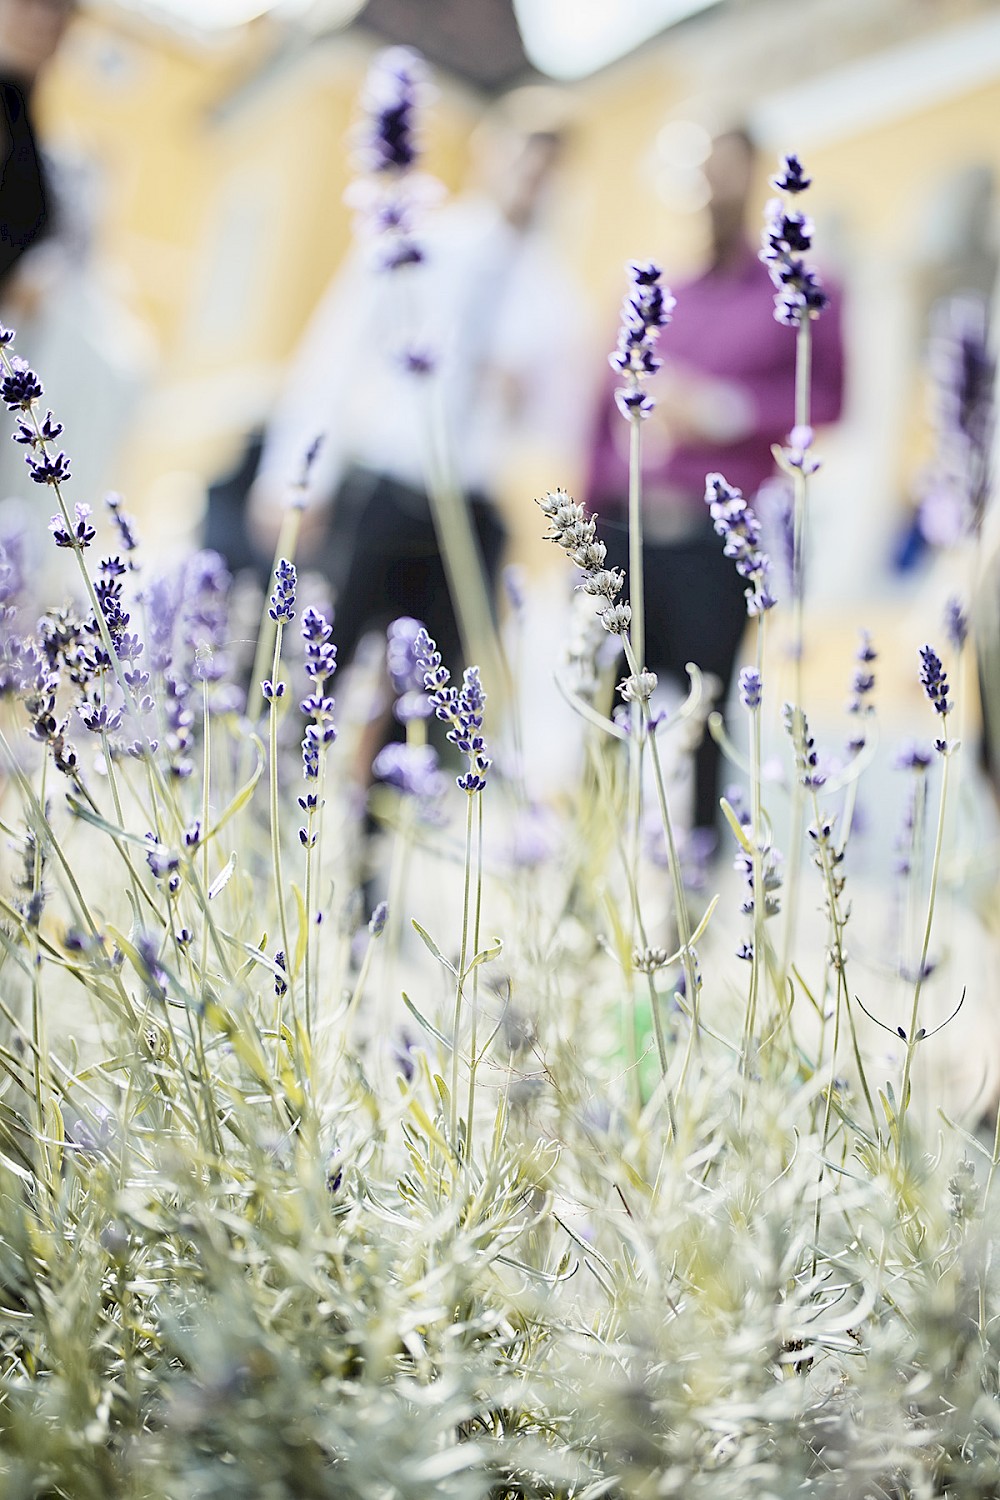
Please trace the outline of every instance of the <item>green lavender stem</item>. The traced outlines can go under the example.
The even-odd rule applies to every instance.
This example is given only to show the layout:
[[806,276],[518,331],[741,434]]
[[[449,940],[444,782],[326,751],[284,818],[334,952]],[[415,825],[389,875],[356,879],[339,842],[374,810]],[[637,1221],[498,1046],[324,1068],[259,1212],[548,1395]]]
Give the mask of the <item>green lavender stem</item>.
[[[925,974],[941,867],[951,753],[943,754],[943,770],[927,909],[911,1009],[902,1079],[898,1118],[898,1150],[902,1150],[903,1126],[909,1105],[911,1072],[915,1051],[919,1041],[918,1030],[919,1005]],[[947,740],[948,714],[941,715],[941,739]]]

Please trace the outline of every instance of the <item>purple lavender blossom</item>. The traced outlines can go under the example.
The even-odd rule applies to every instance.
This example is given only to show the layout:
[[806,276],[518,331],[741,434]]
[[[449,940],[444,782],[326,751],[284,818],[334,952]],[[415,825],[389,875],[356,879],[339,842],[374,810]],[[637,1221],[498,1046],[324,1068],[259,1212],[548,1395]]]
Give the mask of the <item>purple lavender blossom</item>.
[[389,742],[376,756],[371,767],[374,777],[397,789],[405,795],[424,801],[430,801],[440,797],[445,785],[445,778],[439,769],[437,751],[430,745],[410,745],[398,742]]
[[269,601],[269,612],[271,619],[278,623],[291,623],[294,618],[294,609],[297,577],[294,565],[288,559],[280,559],[275,572],[275,586]]
[[415,131],[420,96],[426,82],[426,68],[422,57],[411,48],[400,46],[387,49],[378,56],[369,71],[362,97],[362,106],[366,113],[365,133],[361,143],[366,169],[378,173],[403,173],[413,166],[419,155]]
[[63,424],[56,421],[53,412],[49,408],[43,421],[37,424],[27,421],[22,417],[17,420],[12,438],[15,443],[33,448],[39,447],[48,442],[53,442],[64,432]]
[[19,356],[12,356],[0,380],[0,398],[11,412],[28,410],[44,393],[41,381],[25,360]]
[[[852,679],[851,697],[848,703],[848,712],[860,719],[871,715],[875,711],[871,699],[875,684],[875,676],[871,666],[877,658],[877,653],[872,645],[870,633],[862,629],[860,642],[856,655],[857,665]],[[866,735],[860,722],[848,745],[851,754],[858,754],[865,747]]]
[[950,643],[957,653],[961,653],[968,635],[968,617],[960,601],[956,596],[951,596],[946,603],[944,621],[947,635]]
[[706,498],[716,533],[724,539],[724,555],[733,559],[739,574],[751,583],[751,587],[744,591],[750,616],[762,614],[773,607],[776,601],[769,589],[770,560],[761,548],[761,530],[759,521],[740,490],[728,484],[720,473],[706,475]]
[[771,178],[771,183],[777,190],[795,194],[805,191],[811,184],[812,179],[806,176],[801,163],[797,155],[790,153],[782,157],[777,174]]
[[948,683],[941,659],[929,644],[925,644],[920,650],[921,664],[919,675],[921,684],[929,700],[937,713],[942,716],[946,716],[954,706],[948,699]]
[[[421,264],[425,255],[413,231],[422,194],[414,182],[414,171],[419,155],[416,127],[420,106],[427,89],[425,64],[418,52],[406,47],[393,47],[378,55],[370,69],[361,100],[363,119],[358,132],[360,169],[368,175],[368,181],[354,185],[347,196],[361,209],[376,243],[377,264],[386,272]],[[430,354],[420,353],[420,372],[432,363]]]
[[417,660],[416,643],[422,627],[421,622],[409,617],[400,617],[388,626],[386,640],[386,663],[396,700],[393,707],[394,716],[402,724],[429,717],[433,711],[430,700],[423,690],[423,676]]
[[320,764],[320,752],[336,740],[336,728],[333,722],[336,701],[324,692],[326,682],[336,671],[336,647],[331,643],[332,627],[318,610],[309,607],[304,612],[301,629],[305,647],[304,667],[312,686],[311,691],[300,703],[300,710],[314,721],[306,727],[302,744],[303,776],[308,780],[318,780]]
[[195,553],[185,565],[181,581],[180,635],[184,651],[182,671],[193,681],[220,682],[228,676],[231,666],[230,653],[225,649],[228,637],[229,615],[228,603],[232,579],[221,554],[207,548]]
[[753,667],[745,667],[740,669],[738,681],[738,687],[740,700],[744,707],[751,711],[758,709],[761,703],[762,689],[761,674]]
[[157,840],[155,834],[148,832],[146,859],[150,869],[155,879],[169,879],[175,874],[179,867],[179,857],[174,851],[164,848]]
[[[109,493],[105,498],[105,505],[118,532],[121,546],[128,555],[137,550],[138,544],[132,525],[131,519],[122,509],[122,497],[115,493]],[[134,568],[136,563],[130,558],[129,567]]]
[[989,344],[987,307],[981,297],[967,295],[951,298],[937,314],[930,353],[930,364],[936,449],[920,511],[921,528],[929,541],[944,544],[955,543],[967,530],[978,531],[990,492],[995,410],[996,362]]
[[907,741],[897,752],[892,763],[896,769],[923,771],[929,768],[932,762],[933,756],[931,748],[914,741]]
[[527,598],[526,578],[524,569],[518,563],[509,563],[502,569],[501,582],[507,602],[515,615],[523,615],[526,606]]
[[608,358],[612,368],[625,375],[628,385],[615,391],[615,399],[624,417],[637,420],[644,419],[653,410],[654,402],[644,391],[642,382],[660,368],[661,362],[653,352],[661,329],[669,323],[675,300],[659,283],[662,273],[659,266],[651,262],[629,262],[626,268],[632,284],[623,301],[617,346]]
[[806,425],[800,425],[793,428],[789,436],[787,447],[783,450],[785,461],[790,468],[799,470],[807,476],[817,472],[821,466],[820,461],[811,452],[814,435],[813,429]]
[[[766,264],[776,290],[775,317],[781,323],[797,328],[819,315],[827,305],[828,300],[815,271],[802,257],[812,246],[813,224],[809,218],[797,210],[789,208],[782,199],[771,199],[766,207],[760,260]],[[779,190],[795,195],[810,185],[797,157],[790,155],[785,157],[775,183]]]
[[25,455],[31,479],[37,484],[55,486],[65,482],[70,478],[70,462],[68,456],[60,449],[54,456],[43,451],[38,457],[32,451]]
[[134,948],[139,961],[139,974],[151,998],[162,1002],[166,997],[168,978],[166,971],[160,961],[158,948],[155,939],[147,933],[141,933],[135,939]]
[[389,1046],[389,1054],[396,1067],[397,1071],[407,1083],[411,1082],[415,1074],[414,1056],[417,1046],[416,1041],[404,1027],[391,1040]]
[[62,548],[73,548],[81,550],[88,548],[96,536],[96,529],[90,524],[91,506],[77,502],[75,509],[75,521],[72,532],[67,531],[62,515],[57,514],[52,517],[49,524],[56,546]]
[[450,673],[443,666],[441,656],[425,628],[421,628],[415,644],[417,659],[423,671],[424,683],[437,717],[450,725],[446,738],[467,758],[468,770],[457,778],[458,787],[470,794],[483,791],[486,785],[486,775],[492,763],[486,752],[485,742],[481,733],[486,697],[481,684],[478,666],[465,669],[461,690],[449,684]]

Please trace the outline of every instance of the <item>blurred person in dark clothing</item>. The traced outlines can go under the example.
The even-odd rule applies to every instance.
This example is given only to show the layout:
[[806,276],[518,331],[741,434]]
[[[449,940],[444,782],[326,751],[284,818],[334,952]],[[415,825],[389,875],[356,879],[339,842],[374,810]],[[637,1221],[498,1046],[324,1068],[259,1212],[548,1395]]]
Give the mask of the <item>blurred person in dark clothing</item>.
[[[733,129],[717,136],[704,169],[709,189],[709,261],[701,276],[673,288],[677,303],[657,350],[664,363],[650,386],[656,409],[644,429],[643,507],[646,667],[685,684],[685,663],[692,662],[716,679],[722,703],[728,694],[747,617],[743,581],[715,533],[704,497],[706,474],[719,471],[751,501],[775,469],[771,446],[784,441],[794,424],[795,336],[774,318],[773,288],[748,224],[749,199],[755,178],[756,150],[747,132]],[[586,500],[597,515],[609,566],[628,570],[628,427],[613,402],[614,379],[605,390],[593,429]],[[812,420],[817,426],[837,420],[842,406],[843,360],[839,295],[833,290],[827,311],[813,323]],[[714,832],[718,823],[720,751],[707,733],[695,754],[693,827]]]
[[37,142],[32,113],[34,88],[58,49],[75,8],[75,0],[0,0],[0,253],[0,307],[14,324],[34,315],[44,290],[44,277],[37,274],[31,252],[56,232],[59,214],[48,169]]
[[410,348],[431,347],[432,385],[451,465],[478,547],[491,607],[507,531],[496,500],[503,471],[515,449],[563,459],[582,450],[589,397],[583,300],[546,231],[546,209],[565,147],[565,105],[539,88],[507,96],[473,137],[475,186],[455,202],[427,214],[420,230],[424,262],[411,270],[406,307],[417,328],[400,329],[399,302],[387,292],[385,272],[372,269],[370,253],[359,247],[333,279],[293,360],[285,389],[269,424],[251,500],[251,521],[264,552],[273,544],[288,484],[301,470],[302,456],[317,433],[325,436],[309,475],[306,525],[313,561],[333,582],[339,659],[346,666],[362,636],[405,614],[423,620],[454,673],[465,655],[428,493],[428,383],[401,359],[403,332]]
[[[72,462],[72,493],[92,502],[117,481],[116,460],[128,420],[141,393],[153,356],[150,338],[105,278],[93,252],[99,201],[99,165],[62,146],[53,149],[37,136],[33,111],[37,92],[57,56],[78,7],[75,0],[0,0],[0,321],[17,333],[13,348],[41,374],[47,402],[65,428],[64,444]],[[25,494],[30,487],[21,448],[0,444],[0,503],[23,500],[20,522],[43,567],[53,566],[38,506]]]

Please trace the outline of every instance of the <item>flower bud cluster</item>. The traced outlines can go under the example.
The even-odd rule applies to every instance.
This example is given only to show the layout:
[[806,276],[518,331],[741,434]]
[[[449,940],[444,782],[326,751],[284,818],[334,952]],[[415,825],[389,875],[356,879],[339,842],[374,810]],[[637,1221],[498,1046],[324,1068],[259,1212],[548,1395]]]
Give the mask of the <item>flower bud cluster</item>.
[[[319,776],[320,752],[334,742],[336,733],[333,717],[336,701],[325,693],[326,682],[336,671],[336,648],[332,643],[332,627],[321,613],[309,606],[304,612],[301,629],[305,647],[304,669],[311,682],[311,691],[299,704],[301,712],[314,720],[306,728],[302,744],[303,775],[308,780],[317,780]],[[304,839],[300,830],[301,841],[307,844],[308,834]]]
[[429,698],[423,689],[423,676],[416,658],[416,643],[422,623],[405,615],[390,623],[386,637],[386,665],[396,698],[393,711],[397,720],[404,724],[416,719],[427,719],[433,711]]
[[744,667],[739,671],[738,686],[740,700],[744,707],[751,711],[758,709],[761,705],[762,693],[762,682],[760,672],[754,667]]
[[[775,916],[780,910],[779,892],[783,881],[782,873],[783,857],[767,838],[760,845],[763,903],[763,914],[765,919]],[[756,899],[753,855],[741,846],[734,857],[733,868],[743,876],[746,890],[740,909],[744,915],[752,917],[755,911]],[[748,840],[752,839],[752,817],[740,789],[733,787],[726,790],[726,798],[737,818]],[[736,956],[750,962],[753,958],[753,943],[744,940],[736,949]]]
[[856,655],[857,664],[852,681],[848,712],[860,721],[848,744],[849,751],[856,755],[865,747],[866,737],[862,721],[874,713],[872,698],[875,685],[875,676],[871,666],[877,660],[877,653],[871,642],[871,636],[867,630],[862,630],[860,643]]
[[615,400],[622,414],[632,420],[645,419],[655,405],[644,389],[643,382],[660,368],[661,362],[654,352],[660,329],[669,323],[676,300],[660,285],[661,267],[651,262],[629,262],[626,268],[631,284],[622,303],[620,328],[616,347],[609,357],[611,367],[626,376],[627,386],[615,391]]
[[783,709],[783,725],[792,741],[797,773],[802,785],[808,790],[818,790],[826,783],[826,776],[819,768],[819,758],[814,738],[810,732],[807,719],[802,710],[786,702]]
[[938,714],[944,716],[951,712],[953,705],[948,699],[949,686],[941,659],[929,644],[925,644],[920,650],[921,665],[919,675],[921,684],[930,702]]
[[[930,703],[947,724],[947,716],[955,706],[948,698],[949,686],[941,659],[929,644],[925,644],[920,650],[921,663],[920,680]],[[935,748],[940,755],[948,755],[957,747],[958,741],[950,741],[943,736],[934,741]]]
[[[32,482],[56,488],[70,478],[70,461],[64,450],[48,451],[64,430],[50,409],[43,420],[39,420],[33,408],[44,393],[41,381],[25,360],[18,356],[9,356],[6,351],[14,336],[10,330],[0,327],[0,354],[3,362],[0,377],[0,397],[9,410],[19,416],[11,439],[26,449],[25,459]],[[76,527],[67,532],[61,516],[54,516],[50,525],[58,547],[86,547],[95,534],[88,524],[90,508],[77,506]]]
[[605,566],[606,545],[596,537],[596,518],[588,516],[584,506],[576,503],[566,491],[559,489],[535,501],[549,521],[551,529],[545,537],[564,549],[572,562],[585,573],[580,589],[602,601],[597,616],[610,634],[622,635],[627,632],[631,618],[630,605],[617,599],[624,582],[624,574],[621,569],[610,569]]
[[724,539],[724,555],[734,559],[738,573],[752,585],[745,592],[748,614],[753,616],[765,613],[777,603],[769,588],[771,560],[761,547],[761,528],[759,520],[739,489],[728,484],[720,473],[711,473],[706,476],[705,500],[708,505],[717,535]]
[[492,763],[486,752],[482,729],[486,696],[481,685],[478,667],[472,666],[465,669],[461,690],[450,684],[450,672],[443,666],[441,655],[425,628],[421,627],[415,641],[416,658],[423,672],[423,680],[436,716],[450,726],[446,738],[467,758],[468,770],[456,779],[459,788],[470,794],[483,791],[486,785],[486,775]]
[[131,555],[137,550],[138,544],[131,518],[122,509],[122,497],[115,493],[108,493],[104,502],[112,521],[118,532],[122,549],[129,557],[128,565],[131,570],[137,566]]
[[[816,272],[803,257],[811,248],[814,228],[812,220],[779,197],[767,203],[760,258],[767,266],[772,281],[776,288],[774,317],[781,323],[797,328],[821,313],[829,301]],[[779,173],[770,180],[778,191],[795,197],[811,184],[795,155],[783,157]]]
[[347,196],[361,211],[377,246],[377,264],[389,272],[424,262],[424,252],[413,232],[421,201],[427,195],[413,173],[420,153],[416,127],[420,106],[428,90],[426,66],[420,54],[407,46],[386,49],[375,59],[369,71],[361,100],[362,120],[357,133],[359,166],[367,180],[353,185]]
[[271,619],[278,623],[291,623],[294,618],[294,608],[296,592],[296,570],[293,564],[286,559],[280,559],[275,572],[275,587],[269,600],[269,612]]
[[969,625],[968,616],[958,596],[951,596],[946,603],[944,620],[946,631],[949,641],[956,653],[960,653],[963,649],[968,636]]
[[374,776],[404,794],[423,802],[430,802],[438,798],[444,790],[445,778],[439,768],[437,751],[430,744],[416,745],[390,741],[375,757],[372,766]]
[[88,504],[76,503],[74,521],[71,529],[67,529],[63,516],[59,514],[53,515],[49,523],[49,527],[57,547],[82,550],[88,548],[96,536],[96,531],[90,520],[92,510]]

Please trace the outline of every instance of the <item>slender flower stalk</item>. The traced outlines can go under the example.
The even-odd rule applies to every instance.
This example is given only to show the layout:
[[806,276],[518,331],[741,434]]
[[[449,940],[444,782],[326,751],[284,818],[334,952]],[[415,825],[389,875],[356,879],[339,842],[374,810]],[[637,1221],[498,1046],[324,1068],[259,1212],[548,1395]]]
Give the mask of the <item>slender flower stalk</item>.
[[909,1107],[911,1071],[916,1048],[923,1036],[923,1031],[918,1027],[919,1007],[923,984],[928,972],[928,955],[941,870],[950,764],[957,745],[948,739],[948,719],[954,705],[949,699],[949,684],[940,658],[930,644],[920,647],[920,680],[929,701],[940,720],[940,732],[934,746],[943,762],[941,786],[926,915],[916,973],[908,1028],[898,1114],[899,1145],[901,1149],[904,1120]]
[[[561,547],[583,574],[580,590],[598,600],[597,616],[607,633],[620,637],[630,674],[618,687],[622,699],[633,708],[633,740],[648,740],[658,803],[667,844],[680,948],[693,1020],[693,1036],[698,1030],[698,995],[700,987],[696,959],[690,945],[690,931],[680,863],[648,701],[656,685],[656,675],[641,668],[632,646],[629,631],[632,614],[631,604],[617,600],[625,580],[620,570],[606,568],[606,546],[597,538],[595,519],[565,491],[555,490],[536,502],[551,525],[546,537]],[[647,948],[636,885],[631,873],[638,865],[634,856],[624,859],[632,906],[636,952]],[[654,989],[651,1002],[661,1065],[666,1068],[666,1047]],[[630,790],[635,786],[635,759],[630,760]],[[629,750],[633,757],[637,750],[633,743]],[[636,711],[639,716],[638,730],[634,723]]]
[[[802,668],[804,648],[804,567],[809,477],[819,465],[811,457],[804,459],[812,438],[810,407],[812,345],[810,324],[827,306],[828,299],[815,270],[805,258],[812,245],[814,227],[810,218],[794,205],[812,183],[796,154],[785,155],[770,183],[783,196],[770,200],[766,208],[760,258],[767,267],[775,288],[775,319],[796,331],[795,388],[793,442],[783,455],[777,449],[779,460],[794,481],[793,564],[793,611],[792,644],[795,680],[794,709],[802,712]],[[793,787],[789,863],[789,894],[780,982],[785,987],[795,935],[804,814],[803,788],[797,779]]]
[[754,928],[750,952],[751,972],[744,1040],[746,1066],[749,1070],[755,1035],[762,974],[765,962],[765,922],[768,906],[762,799],[762,718],[761,709],[764,675],[764,621],[776,602],[770,588],[771,562],[761,545],[761,523],[739,489],[730,485],[720,473],[706,475],[706,499],[716,533],[724,540],[724,555],[733,559],[739,575],[747,581],[745,592],[748,616],[756,621],[755,667],[743,669],[740,675],[740,696],[749,714],[749,742],[751,805],[751,905]]
[[275,586],[270,599],[268,614],[275,627],[271,675],[262,685],[263,695],[269,706],[269,744],[270,834],[273,877],[282,943],[283,967],[288,971],[287,984],[276,984],[277,1007],[275,1025],[277,1051],[281,1051],[281,1003],[286,991],[291,995],[291,1003],[294,1013],[294,976],[291,971],[291,954],[282,868],[277,735],[278,721],[278,703],[285,693],[285,684],[279,677],[283,629],[295,619],[296,573],[293,563],[281,558],[275,571]]
[[[630,644],[635,673],[645,671],[645,621],[642,526],[642,423],[655,406],[645,387],[647,381],[662,365],[654,351],[661,329],[669,323],[675,299],[661,285],[661,267],[651,262],[630,262],[626,268],[631,282],[621,308],[621,322],[616,347],[609,357],[610,366],[624,377],[625,385],[615,391],[615,402],[629,423],[629,488],[628,492]],[[634,859],[638,859],[640,845],[643,742],[643,713],[637,698],[632,705],[632,734],[629,747],[629,813]]]
[[305,917],[307,932],[304,953],[305,1022],[307,1035],[311,1038],[313,1013],[313,975],[312,950],[314,861],[319,838],[317,824],[322,816],[326,752],[337,736],[333,718],[335,705],[325,689],[336,670],[336,648],[332,643],[332,628],[323,615],[315,609],[307,608],[303,615],[302,634],[305,645],[305,670],[311,685],[311,692],[299,703],[300,711],[310,717],[302,742],[303,775],[309,789],[298,798],[298,805],[306,815],[306,824],[299,827],[299,839],[306,854],[305,901]]
[[[491,763],[482,733],[486,696],[480,683],[478,667],[466,668],[460,689],[450,683],[450,673],[443,665],[441,655],[425,628],[420,628],[414,643],[416,661],[423,674],[423,683],[436,716],[448,725],[447,738],[466,758],[467,768],[457,779],[457,785],[468,795],[463,893],[462,940],[456,978],[456,991],[451,1043],[452,1052],[450,1128],[453,1145],[458,1150],[458,1123],[459,1046],[465,982],[468,976],[473,839],[474,826],[481,846],[482,814],[474,821],[473,802],[479,804]],[[477,943],[481,906],[482,869],[480,852],[478,856],[475,918],[472,928],[473,944]],[[466,1153],[471,1143],[472,1118],[466,1121]],[[469,1065],[476,1066],[474,1054]],[[478,983],[478,967],[474,979]]]

